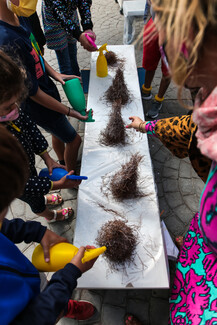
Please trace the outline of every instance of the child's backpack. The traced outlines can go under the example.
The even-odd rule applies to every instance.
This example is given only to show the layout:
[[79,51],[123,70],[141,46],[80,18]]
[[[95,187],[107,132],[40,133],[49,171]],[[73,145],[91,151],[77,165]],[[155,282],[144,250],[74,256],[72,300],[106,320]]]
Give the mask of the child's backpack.
[[0,233],[0,324],[3,325],[9,324],[22,310],[26,307],[30,300],[40,293],[40,280],[39,273],[35,267],[32,264],[20,251],[10,240]]

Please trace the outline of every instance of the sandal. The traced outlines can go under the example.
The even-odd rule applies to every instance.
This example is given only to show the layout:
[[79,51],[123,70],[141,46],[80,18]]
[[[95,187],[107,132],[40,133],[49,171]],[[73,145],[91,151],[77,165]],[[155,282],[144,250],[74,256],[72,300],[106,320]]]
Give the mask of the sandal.
[[[57,193],[51,193],[53,194],[49,194],[44,196],[45,200],[45,205],[49,205],[53,206],[54,205],[59,205],[63,203],[63,199],[62,199],[61,195],[60,195]],[[48,197],[51,196],[51,200],[49,203]]]
[[74,214],[74,210],[73,209],[69,207],[70,208],[65,208],[61,210],[62,212],[62,214],[63,218],[61,219],[56,219],[58,218],[57,213],[58,211],[57,210],[53,210],[54,214],[54,217],[51,219],[49,219],[45,218],[48,223],[51,223],[64,221],[68,219]]
[[179,250],[180,250],[183,245],[184,236],[179,236],[175,238],[175,244]]
[[138,319],[138,318],[131,314],[127,314],[126,316],[125,314],[125,325],[142,325],[142,324]]

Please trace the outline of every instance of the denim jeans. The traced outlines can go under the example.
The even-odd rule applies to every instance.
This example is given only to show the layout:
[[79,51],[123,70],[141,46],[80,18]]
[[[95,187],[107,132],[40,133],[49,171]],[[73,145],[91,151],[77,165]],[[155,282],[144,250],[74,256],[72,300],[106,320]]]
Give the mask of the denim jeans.
[[60,72],[63,74],[75,75],[80,76],[80,71],[77,60],[77,42],[73,42],[75,43],[68,43],[68,46],[62,50],[55,50],[59,66]]

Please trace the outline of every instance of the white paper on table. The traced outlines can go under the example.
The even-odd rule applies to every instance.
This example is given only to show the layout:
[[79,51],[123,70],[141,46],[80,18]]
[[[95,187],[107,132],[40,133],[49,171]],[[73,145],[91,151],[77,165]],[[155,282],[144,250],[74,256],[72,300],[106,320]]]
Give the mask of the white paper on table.
[[161,223],[163,234],[165,242],[166,250],[168,258],[172,260],[176,260],[178,256],[179,252],[178,248],[175,245],[169,233],[163,220],[162,219]]
[[[135,261],[128,266],[117,271],[113,272],[104,257],[100,256],[92,269],[85,273],[78,281],[78,288],[169,288],[167,263],[159,215],[159,210],[148,144],[146,135],[138,133],[134,130],[128,130],[129,139],[127,145],[114,147],[102,146],[99,142],[100,133],[107,125],[111,108],[102,97],[109,87],[116,72],[116,69],[110,69],[107,78],[97,78],[96,73],[96,60],[99,53],[95,52],[92,56],[87,108],[92,108],[94,112],[95,123],[86,123],[82,160],[81,175],[88,175],[88,180],[79,185],[77,216],[74,241],[75,246],[88,245],[96,245],[95,239],[101,226],[110,220],[117,218],[113,213],[106,212],[100,205],[109,210],[118,211],[120,219],[127,220],[129,226],[137,227],[137,233],[139,241],[136,250]],[[139,187],[145,195],[144,197],[120,202],[115,201],[111,194],[107,197],[101,191],[103,179],[107,178],[113,175],[130,159],[131,155],[139,152],[143,157],[139,167]],[[118,57],[125,60],[124,69],[124,75],[126,83],[131,95],[131,102],[122,108],[122,116],[125,124],[129,123],[129,116],[135,115],[144,119],[144,117],[134,52],[134,46],[130,45],[121,46],[108,46],[108,50],[115,52]]]

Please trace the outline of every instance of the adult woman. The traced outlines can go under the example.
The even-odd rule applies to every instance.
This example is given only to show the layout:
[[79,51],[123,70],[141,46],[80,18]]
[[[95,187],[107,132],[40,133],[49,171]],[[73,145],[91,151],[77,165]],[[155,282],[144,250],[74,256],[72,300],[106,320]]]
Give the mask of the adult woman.
[[[217,320],[217,283],[216,279],[217,261],[217,217],[216,213],[217,175],[216,127],[217,123],[217,69],[216,65],[217,53],[217,0],[153,0],[152,2],[156,13],[157,23],[159,30],[159,41],[164,59],[168,59],[172,78],[181,89],[185,85],[190,88],[202,87],[195,101],[195,109],[193,113],[193,121],[198,125],[197,138],[197,143],[201,153],[213,160],[211,169],[205,187],[201,196],[199,211],[193,219],[186,235],[177,261],[177,265],[170,303],[170,324],[216,324]],[[128,321],[126,324],[133,324]]]

